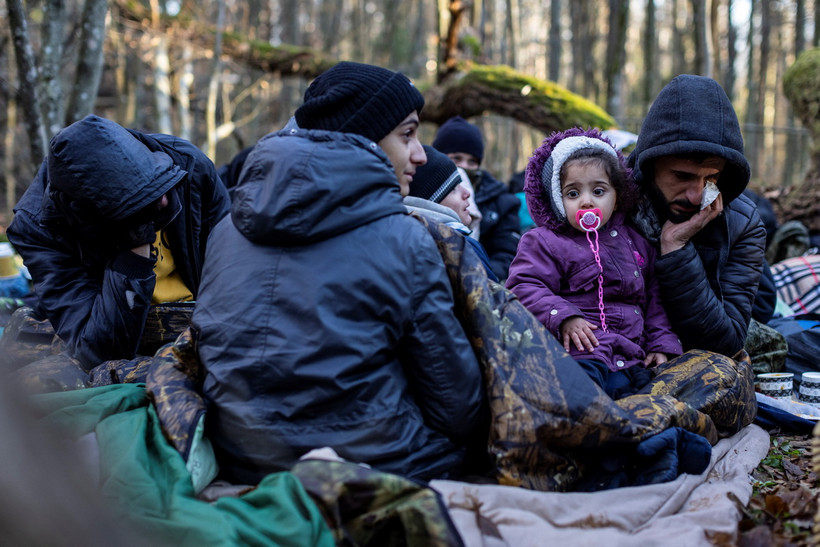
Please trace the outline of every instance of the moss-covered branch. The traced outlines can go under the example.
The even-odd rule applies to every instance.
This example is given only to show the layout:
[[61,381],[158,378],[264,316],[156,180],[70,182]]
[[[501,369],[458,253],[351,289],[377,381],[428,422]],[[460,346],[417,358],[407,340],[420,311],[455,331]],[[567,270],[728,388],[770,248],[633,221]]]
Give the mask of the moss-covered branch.
[[425,91],[426,104],[422,116],[425,121],[440,123],[455,115],[467,117],[488,113],[509,117],[547,133],[575,126],[607,128],[616,126],[615,120],[600,107],[552,82],[524,75],[507,66],[464,65],[461,69],[439,85]]

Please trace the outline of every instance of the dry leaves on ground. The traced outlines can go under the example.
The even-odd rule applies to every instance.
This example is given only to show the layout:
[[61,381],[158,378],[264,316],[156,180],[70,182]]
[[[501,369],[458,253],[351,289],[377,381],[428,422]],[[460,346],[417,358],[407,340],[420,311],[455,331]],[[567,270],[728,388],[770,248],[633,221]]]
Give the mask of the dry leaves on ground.
[[770,450],[767,456],[752,474],[754,490],[749,503],[743,510],[743,517],[739,524],[739,547],[773,546],[802,546],[817,545],[818,536],[813,536],[814,518],[818,511],[818,498],[820,494],[820,481],[812,468],[811,447],[813,435],[790,435],[772,434]]

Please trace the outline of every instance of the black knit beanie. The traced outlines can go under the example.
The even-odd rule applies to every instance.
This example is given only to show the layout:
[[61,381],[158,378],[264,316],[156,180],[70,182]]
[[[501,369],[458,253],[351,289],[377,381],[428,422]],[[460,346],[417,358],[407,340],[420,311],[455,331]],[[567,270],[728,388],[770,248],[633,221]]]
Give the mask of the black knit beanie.
[[478,127],[468,122],[460,116],[451,118],[441,125],[432,144],[435,149],[446,154],[455,153],[466,153],[475,157],[480,163],[483,159],[484,146],[481,132]]
[[423,96],[405,75],[376,66],[351,62],[340,62],[317,77],[306,90],[303,104],[295,112],[296,123],[303,129],[319,129],[358,134],[378,143],[414,110],[420,112],[424,104]]
[[423,145],[428,161],[423,165],[418,167],[409,188],[409,195],[439,203],[462,181],[456,165],[446,154],[442,153],[427,145]]

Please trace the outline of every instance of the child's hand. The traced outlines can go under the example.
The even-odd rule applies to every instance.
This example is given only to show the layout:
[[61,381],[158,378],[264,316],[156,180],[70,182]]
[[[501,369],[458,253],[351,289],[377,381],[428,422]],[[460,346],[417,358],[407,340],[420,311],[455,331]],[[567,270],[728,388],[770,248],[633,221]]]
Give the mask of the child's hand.
[[662,353],[656,352],[651,352],[647,354],[644,360],[644,364],[647,368],[651,368],[666,362],[669,360],[666,355]]
[[573,342],[578,350],[592,352],[599,344],[597,339],[592,331],[599,327],[579,316],[574,316],[563,321],[561,325],[561,332],[564,347],[566,351],[570,351],[570,344]]

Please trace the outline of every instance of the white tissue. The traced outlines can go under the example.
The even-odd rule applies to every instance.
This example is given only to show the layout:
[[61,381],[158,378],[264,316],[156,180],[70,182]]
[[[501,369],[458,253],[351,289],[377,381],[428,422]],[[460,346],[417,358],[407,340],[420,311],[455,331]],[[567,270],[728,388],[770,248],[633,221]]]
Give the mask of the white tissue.
[[701,206],[701,210],[709,206],[716,199],[720,192],[716,184],[711,181],[706,183],[703,193],[702,198]]

